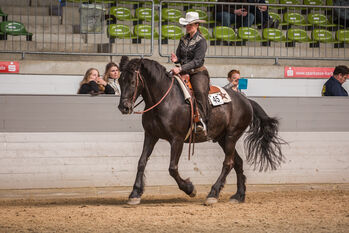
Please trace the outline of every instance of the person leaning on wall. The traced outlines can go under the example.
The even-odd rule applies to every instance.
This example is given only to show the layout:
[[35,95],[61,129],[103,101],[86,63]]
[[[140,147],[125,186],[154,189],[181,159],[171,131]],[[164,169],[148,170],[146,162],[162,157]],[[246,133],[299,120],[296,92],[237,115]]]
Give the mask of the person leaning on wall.
[[83,79],[80,83],[80,87],[78,91],[78,94],[89,94],[93,95],[104,94],[114,94],[115,92],[113,88],[105,81],[100,77],[99,72],[96,68],[91,68],[86,71],[86,72]]
[[103,78],[104,81],[108,83],[108,85],[112,87],[115,93],[115,95],[120,96],[121,92],[120,86],[118,80],[120,76],[120,72],[119,67],[116,63],[112,62],[111,62],[106,65],[105,72]]
[[348,94],[346,90],[342,87],[342,85],[346,80],[349,74],[349,69],[347,66],[341,65],[340,66],[336,66],[333,73],[333,76],[330,77],[323,86],[322,91],[322,96],[348,96]]
[[241,71],[234,69],[233,69],[228,73],[227,78],[230,84],[229,86],[232,90],[240,92],[242,91],[240,90],[238,84],[239,86],[240,72]]

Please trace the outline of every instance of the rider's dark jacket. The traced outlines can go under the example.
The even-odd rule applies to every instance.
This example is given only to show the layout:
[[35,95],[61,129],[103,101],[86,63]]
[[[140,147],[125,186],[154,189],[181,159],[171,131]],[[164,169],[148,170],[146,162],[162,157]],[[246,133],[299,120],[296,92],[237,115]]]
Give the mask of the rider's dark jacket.
[[176,63],[180,63],[181,65],[182,71],[187,72],[189,73],[195,71],[193,70],[199,68],[204,65],[204,61],[205,55],[207,48],[207,43],[199,31],[197,31],[195,35],[191,38],[189,33],[183,36],[180,40],[178,47],[176,51],[176,55],[178,60]]

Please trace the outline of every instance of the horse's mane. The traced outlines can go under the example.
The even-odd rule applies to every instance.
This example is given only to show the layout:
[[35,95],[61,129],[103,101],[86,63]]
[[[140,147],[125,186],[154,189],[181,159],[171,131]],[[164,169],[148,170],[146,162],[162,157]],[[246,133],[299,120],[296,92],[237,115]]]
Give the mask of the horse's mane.
[[141,62],[142,62],[144,66],[152,77],[156,77],[160,79],[164,78],[168,78],[168,75],[165,67],[158,62],[150,59],[141,59],[137,58],[129,61],[128,65],[127,63],[127,68],[130,70],[138,70],[140,67]]

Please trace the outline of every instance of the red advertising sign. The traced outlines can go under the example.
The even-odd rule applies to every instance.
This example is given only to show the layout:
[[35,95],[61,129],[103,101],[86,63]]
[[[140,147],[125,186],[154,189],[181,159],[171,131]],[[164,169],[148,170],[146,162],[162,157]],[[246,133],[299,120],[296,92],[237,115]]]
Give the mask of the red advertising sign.
[[0,61],[0,73],[19,73],[19,62],[5,61]]
[[332,76],[333,74],[334,68],[328,67],[290,67],[286,66],[284,70],[284,77],[287,78],[328,78]]

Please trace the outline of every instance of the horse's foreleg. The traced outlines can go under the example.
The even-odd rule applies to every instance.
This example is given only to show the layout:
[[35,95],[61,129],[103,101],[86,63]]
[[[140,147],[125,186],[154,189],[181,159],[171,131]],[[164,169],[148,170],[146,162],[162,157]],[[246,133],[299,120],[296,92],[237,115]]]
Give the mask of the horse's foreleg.
[[225,157],[222,168],[221,173],[216,182],[211,188],[211,190],[207,197],[205,204],[213,204],[217,202],[218,200],[219,194],[221,190],[224,186],[226,179],[227,176],[233,167],[234,165],[234,160],[235,144],[236,140],[235,139],[234,141],[232,136],[227,136],[225,137],[219,141],[220,146],[224,149]]
[[144,188],[144,172],[148,159],[152,152],[154,147],[158,140],[158,138],[155,138],[151,136],[147,133],[145,133],[145,135],[142,153],[138,163],[137,173],[135,181],[132,192],[129,196],[129,204],[139,204],[140,202],[141,195],[143,194]]
[[178,185],[178,187],[188,195],[192,197],[196,196],[196,191],[194,187],[194,186],[189,179],[183,180],[180,176],[178,170],[178,165],[179,159],[181,155],[183,147],[183,143],[184,144],[182,140],[175,140],[171,142],[171,158],[170,162],[169,171],[170,175],[175,179]]
[[243,173],[243,161],[236,150],[235,149],[234,164],[234,169],[236,173],[237,179],[237,191],[230,199],[231,202],[240,202],[240,203],[245,201],[245,197],[246,185],[245,186],[246,179],[245,175]]

